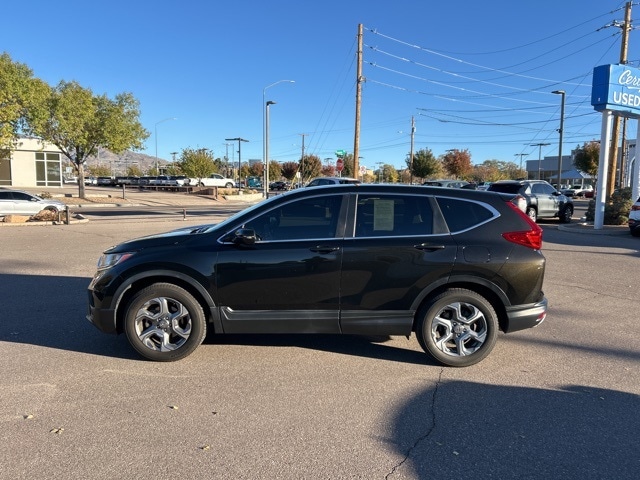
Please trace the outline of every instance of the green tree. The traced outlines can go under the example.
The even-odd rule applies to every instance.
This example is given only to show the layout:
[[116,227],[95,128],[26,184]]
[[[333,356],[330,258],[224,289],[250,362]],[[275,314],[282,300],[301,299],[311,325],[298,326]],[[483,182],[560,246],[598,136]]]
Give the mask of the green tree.
[[467,149],[463,150],[453,149],[447,152],[442,158],[442,165],[447,173],[457,179],[465,179],[469,176],[473,169],[471,162],[471,154]]
[[6,155],[13,145],[17,135],[28,130],[28,121],[35,120],[44,114],[43,106],[50,90],[48,85],[42,81],[33,77],[32,72],[26,65],[14,62],[6,52],[0,55],[0,154]]
[[212,153],[208,149],[200,148],[196,149],[190,148],[184,148],[180,155],[180,159],[177,163],[182,173],[188,177],[197,179],[197,183],[199,184],[201,179],[208,177],[215,172],[215,165]]
[[414,153],[413,162],[408,157],[406,161],[407,165],[411,170],[414,177],[423,178],[438,176],[442,170],[442,163],[435,157],[430,149],[426,148]]
[[574,153],[574,164],[576,168],[594,177],[597,177],[599,163],[600,149],[600,142],[592,141],[590,142],[585,142],[582,147],[577,147]]
[[305,155],[301,160],[300,164],[301,178],[302,184],[314,177],[319,176],[322,170],[322,164],[320,159],[315,155]]
[[84,178],[84,165],[87,158],[96,155],[98,148],[104,148],[118,154],[130,149],[139,149],[143,147],[143,141],[150,135],[139,122],[139,102],[129,93],[118,94],[113,100],[104,95],[95,96],[90,89],[81,87],[78,83],[61,81],[50,93],[44,102],[44,113],[29,118],[29,132],[57,146],[61,151],[73,164],[78,174],[79,196],[85,199]]
[[269,176],[268,181],[270,182],[278,180],[283,176],[281,164],[278,161],[274,160],[270,160],[269,163],[269,169],[268,174]]

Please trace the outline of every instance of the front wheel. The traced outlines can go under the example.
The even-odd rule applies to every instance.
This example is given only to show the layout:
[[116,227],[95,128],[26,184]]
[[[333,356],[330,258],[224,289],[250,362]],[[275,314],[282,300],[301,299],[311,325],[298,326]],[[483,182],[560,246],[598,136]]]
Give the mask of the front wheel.
[[234,185],[233,184],[229,182],[230,183],[226,183],[225,186],[225,188],[229,188],[227,189],[233,188]]
[[560,212],[560,214],[559,219],[561,223],[570,223],[572,219],[573,212],[573,208],[570,206],[566,206],[562,212]]
[[445,365],[455,367],[465,367],[475,364],[487,357],[495,345],[499,327],[496,313],[492,305],[482,296],[470,290],[454,288],[446,291],[436,297],[427,305],[426,310],[417,323],[416,334],[421,347],[439,362]]
[[181,287],[167,283],[157,283],[143,289],[133,296],[126,309],[124,329],[129,342],[136,351],[149,360],[160,361],[173,361],[181,359],[192,353],[202,342],[206,335],[206,320],[202,307],[192,295]]

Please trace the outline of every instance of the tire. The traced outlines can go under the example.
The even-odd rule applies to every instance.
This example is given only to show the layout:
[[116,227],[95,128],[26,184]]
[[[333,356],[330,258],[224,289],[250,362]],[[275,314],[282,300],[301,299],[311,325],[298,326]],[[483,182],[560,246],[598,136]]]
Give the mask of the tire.
[[436,360],[444,365],[454,367],[464,367],[476,364],[489,355],[496,343],[499,326],[496,313],[492,305],[482,296],[475,292],[465,289],[456,288],[448,290],[437,296],[427,305],[426,310],[417,323],[416,334],[421,347]]
[[230,183],[226,183],[225,185],[225,188],[233,188],[233,184],[229,182]]
[[124,320],[124,329],[129,342],[138,353],[149,360],[165,362],[180,360],[193,352],[202,342],[206,335],[206,321],[203,308],[191,294],[182,288],[172,284],[164,283],[156,283],[141,290],[133,296],[127,307]]
[[565,209],[561,211],[559,217],[559,221],[562,223],[570,223],[572,219],[573,212],[573,208],[569,205],[565,207]]
[[526,210],[526,214],[533,222],[537,222],[537,212],[535,208],[531,206],[528,206]]

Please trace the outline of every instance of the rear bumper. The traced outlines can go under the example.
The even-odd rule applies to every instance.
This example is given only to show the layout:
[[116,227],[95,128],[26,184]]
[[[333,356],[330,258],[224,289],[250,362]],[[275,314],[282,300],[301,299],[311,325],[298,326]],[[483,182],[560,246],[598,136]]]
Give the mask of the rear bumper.
[[508,307],[506,311],[508,319],[508,324],[505,333],[509,333],[538,326],[540,324],[545,320],[548,306],[548,300],[544,296],[541,301],[531,305],[524,305]]

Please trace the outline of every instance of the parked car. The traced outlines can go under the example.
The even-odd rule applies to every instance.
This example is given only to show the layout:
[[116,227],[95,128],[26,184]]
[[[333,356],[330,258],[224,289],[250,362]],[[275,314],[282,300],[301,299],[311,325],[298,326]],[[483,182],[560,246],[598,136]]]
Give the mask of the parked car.
[[0,188],[0,215],[34,215],[43,210],[47,210],[55,212],[59,212],[66,209],[66,205],[62,202],[52,199],[45,199],[37,195],[32,194],[28,192],[19,190]]
[[639,197],[632,206],[629,214],[628,225],[630,229],[630,233],[635,237],[640,237],[640,199]]
[[572,199],[558,191],[550,184],[543,180],[503,180],[492,183],[486,191],[490,191],[513,194],[520,194],[526,201],[525,212],[535,222],[539,218],[558,218],[561,223],[570,223],[574,211],[574,207]]
[[477,190],[481,190],[483,191],[488,189],[488,187],[494,182],[479,182],[477,185]]
[[108,176],[99,176],[96,181],[96,185],[101,186],[114,186],[114,180],[112,177]]
[[423,183],[423,185],[428,186],[433,186],[451,188],[461,188],[470,182],[455,180],[428,180]]
[[206,187],[211,187],[232,188],[235,186],[235,182],[233,179],[227,178],[220,174],[214,173],[208,177],[200,178],[190,178],[184,181],[186,185]]
[[126,185],[124,186],[131,185],[138,185],[140,180],[139,177],[135,176],[116,176],[114,181],[114,185],[119,186]]
[[592,192],[594,188],[590,185],[573,185],[567,188],[561,189],[561,192],[565,195],[569,197],[583,197],[588,192]]
[[291,186],[292,185],[288,182],[284,181],[275,181],[269,184],[269,186],[270,190],[283,191],[285,191],[290,190]]
[[327,185],[352,184],[359,184],[361,183],[358,179],[346,177],[318,177],[311,180],[306,186],[311,187]]
[[87,185],[97,185],[97,177],[91,176],[87,176],[89,177],[84,177],[84,184]]
[[104,251],[88,289],[89,313],[86,318],[104,333],[125,333],[132,347],[145,358],[157,361],[174,361],[188,356],[203,340],[208,330],[216,334],[281,334],[306,333],[376,335],[415,335],[423,349],[444,365],[460,367],[474,364],[485,358],[494,347],[498,331],[511,332],[539,325],[546,317],[547,303],[542,288],[546,260],[541,252],[542,230],[513,203],[520,196],[470,190],[398,185],[338,185],[294,190],[269,198],[217,224],[189,227],[125,242]]

